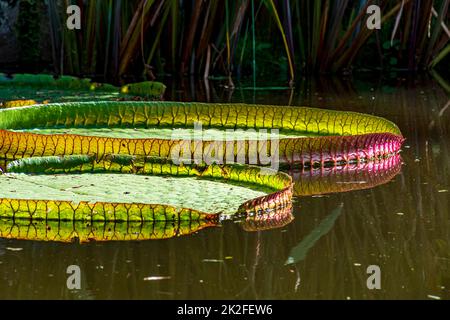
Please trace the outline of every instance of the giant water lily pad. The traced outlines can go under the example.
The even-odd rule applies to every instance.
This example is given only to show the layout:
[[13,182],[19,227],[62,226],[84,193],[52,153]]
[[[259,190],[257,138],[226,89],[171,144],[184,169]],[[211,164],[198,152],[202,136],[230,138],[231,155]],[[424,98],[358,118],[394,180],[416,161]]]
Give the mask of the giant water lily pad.
[[16,174],[12,173],[0,175],[0,198],[23,199],[37,200],[42,199],[48,199],[78,203],[83,201],[92,203],[101,202],[162,204],[182,208],[189,208],[199,211],[214,213],[235,214],[242,203],[252,199],[266,195],[267,193],[242,186],[211,180],[198,179],[193,177],[149,176],[129,174],[74,174],[40,175]]
[[245,165],[237,165],[175,164],[167,159],[118,155],[109,155],[99,159],[95,156],[80,156],[38,157],[24,159],[8,163],[8,173],[0,177],[5,187],[0,192],[0,216],[27,219],[96,221],[124,221],[209,220],[221,215],[228,215],[248,213],[257,214],[276,210],[289,204],[292,193],[292,179],[286,174]]
[[[398,170],[398,154],[403,138],[396,125],[382,118],[356,113],[295,107],[234,104],[213,104],[166,102],[116,102],[137,95],[160,97],[165,86],[146,83],[123,87],[120,91],[112,86],[95,84],[88,80],[65,77],[58,79],[45,75],[17,75],[12,80],[0,75],[0,94],[2,98],[0,114],[0,155],[9,165],[1,165],[6,173],[0,177],[0,218],[0,236],[39,240],[66,241],[159,239],[191,233],[230,217],[242,217],[241,227],[249,231],[283,226],[292,220],[292,178],[277,171],[279,165],[297,166],[295,194],[300,195],[350,190],[372,186],[389,180]],[[248,166],[243,163],[270,166],[276,170]],[[205,163],[205,155],[215,162]],[[353,182],[358,177],[368,183]]]
[[[8,166],[5,185],[21,190],[17,195],[14,191],[0,195],[0,213],[6,218],[87,221],[181,221],[185,220],[210,221],[234,215],[252,218],[245,227],[250,230],[264,224],[266,218],[280,225],[291,219],[292,178],[277,170],[279,165],[296,164],[303,169],[331,168],[353,164],[377,163],[393,158],[398,154],[403,138],[397,126],[386,119],[364,114],[297,107],[232,104],[214,104],[167,102],[132,102],[99,101],[95,102],[73,102],[26,106],[0,110],[0,155],[9,161],[19,159]],[[204,155],[214,158],[214,162],[208,162]]]
[[[0,110],[0,127],[10,131],[0,131],[0,136],[4,141],[0,151],[6,158],[94,153],[100,155],[109,153],[154,156],[170,158],[177,149],[185,150],[186,139],[148,138],[109,138],[76,134],[46,135],[33,132],[15,132],[10,130],[62,128],[192,128],[200,122],[203,129],[218,128],[224,130],[228,129],[277,130],[282,134],[297,134],[297,137],[280,137],[276,139],[269,138],[256,144],[256,149],[249,147],[251,140],[247,140],[245,144],[219,144],[216,153],[228,154],[232,152],[237,158],[240,151],[245,159],[256,159],[257,165],[268,151],[281,163],[297,163],[301,165],[326,165],[387,157],[398,152],[404,139],[396,125],[389,121],[378,117],[356,113],[331,111],[318,109],[274,106],[253,106],[238,104],[218,104],[214,105],[197,103],[153,102],[94,102],[92,103],[68,103]],[[201,138],[202,143],[196,143],[196,139],[188,141],[189,149],[183,157],[193,158],[198,152],[217,148],[217,140]]]
[[[40,103],[49,101],[53,102],[82,101],[103,100],[132,99],[137,96],[146,99],[160,99],[165,91],[166,87],[163,83],[148,81],[125,85],[121,88],[108,84],[94,82],[86,78],[80,78],[69,76],[62,76],[56,79],[51,75],[41,74],[37,75],[29,74],[17,74],[9,77],[0,73],[0,107],[10,107],[16,105],[29,105],[34,103]],[[17,103],[10,103],[11,101]]]

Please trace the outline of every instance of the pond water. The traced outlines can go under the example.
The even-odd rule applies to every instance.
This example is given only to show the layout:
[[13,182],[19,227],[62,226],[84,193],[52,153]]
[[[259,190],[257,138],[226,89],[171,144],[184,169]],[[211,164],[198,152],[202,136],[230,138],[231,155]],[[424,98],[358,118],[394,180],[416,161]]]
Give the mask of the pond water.
[[[399,79],[392,81],[375,79],[355,81],[322,80],[301,82],[296,90],[269,87],[274,84],[262,83],[257,91],[244,86],[231,91],[224,88],[219,81],[207,83],[188,81],[169,86],[166,100],[252,103],[309,106],[363,112],[385,117],[398,125],[406,139],[400,159],[384,168],[368,167],[361,171],[356,170],[322,173],[318,175],[297,173],[297,196],[294,203],[294,219],[273,227],[247,228],[237,223],[225,222],[220,226],[206,228],[194,234],[162,240],[76,244],[0,239],[0,298],[17,299],[97,299],[119,298],[130,299],[382,299],[450,299],[450,94],[433,79]],[[66,286],[68,265],[80,265],[82,290],[70,291]],[[368,266],[379,266],[381,289],[368,289]],[[329,195],[323,191],[335,191]]]

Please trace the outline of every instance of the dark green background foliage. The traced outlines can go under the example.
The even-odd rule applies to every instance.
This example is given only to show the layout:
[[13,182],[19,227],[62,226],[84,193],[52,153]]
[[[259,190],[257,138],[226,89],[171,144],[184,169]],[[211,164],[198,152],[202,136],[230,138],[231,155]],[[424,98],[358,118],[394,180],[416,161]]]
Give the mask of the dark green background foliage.
[[19,0],[19,10],[16,27],[17,39],[19,44],[20,54],[19,60],[27,66],[28,66],[39,59],[40,51],[39,45],[40,25],[40,8],[42,4],[42,1],[36,0]]
[[[278,0],[221,0],[199,1],[159,0],[93,0],[89,1],[73,0],[7,0],[13,5],[18,1],[19,9],[16,24],[20,65],[26,72],[32,66],[51,72],[103,78],[116,83],[128,78],[149,79],[169,75],[189,75],[237,78],[247,76],[292,79],[308,74],[351,73],[356,70],[383,71],[392,76],[401,71],[421,71],[433,68],[447,71],[450,67],[450,56],[448,0],[426,0],[382,1],[370,0],[352,1],[310,0],[300,1]],[[78,4],[82,10],[82,30],[70,32],[65,26],[67,15],[65,11],[69,4]],[[367,7],[373,4],[379,5],[382,13],[382,30],[370,30],[366,27]],[[47,48],[42,48],[36,35],[44,32]],[[41,63],[43,54],[48,54],[48,63]]]

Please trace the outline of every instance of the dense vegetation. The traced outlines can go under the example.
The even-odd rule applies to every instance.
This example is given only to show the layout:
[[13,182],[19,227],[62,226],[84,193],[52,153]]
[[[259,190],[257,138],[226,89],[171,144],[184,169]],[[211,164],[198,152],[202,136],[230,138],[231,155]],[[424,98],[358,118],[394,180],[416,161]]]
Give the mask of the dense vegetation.
[[[350,73],[354,70],[411,71],[421,71],[436,67],[447,71],[450,65],[450,40],[448,8],[450,0],[422,0],[383,1],[369,0],[352,1],[310,0],[299,1],[279,0],[220,0],[198,1],[160,0],[114,0],[90,1],[48,0],[44,2],[32,0],[7,0],[19,3],[17,30],[22,53],[29,55],[25,61],[36,58],[35,50],[31,50],[36,44],[24,25],[37,29],[36,25],[27,23],[31,15],[35,21],[48,22],[52,53],[48,69],[58,74],[71,74],[81,76],[104,76],[114,82],[129,76],[152,79],[164,75],[195,75],[203,77],[219,76],[233,78],[244,76],[268,77],[293,80],[306,74],[329,73]],[[72,32],[66,28],[66,9],[69,4],[78,4],[82,11],[82,30]],[[382,14],[381,30],[371,30],[366,27],[367,7],[373,4],[380,5]]]

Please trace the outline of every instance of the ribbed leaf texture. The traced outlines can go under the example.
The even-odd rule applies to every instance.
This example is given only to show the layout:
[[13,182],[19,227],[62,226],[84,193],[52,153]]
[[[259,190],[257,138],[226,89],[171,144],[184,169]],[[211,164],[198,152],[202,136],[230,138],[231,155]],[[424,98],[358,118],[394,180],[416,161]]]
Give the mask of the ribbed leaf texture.
[[[292,180],[289,175],[269,169],[263,174],[260,167],[248,165],[249,159],[256,159],[257,165],[261,165],[269,152],[276,156],[274,161],[292,168],[297,165],[302,173],[294,191],[298,195],[343,191],[358,187],[354,186],[338,187],[336,181],[354,172],[368,178],[368,187],[389,180],[398,171],[401,162],[398,154],[404,139],[397,125],[385,119],[365,114],[300,107],[256,105],[165,102],[112,102],[73,102],[27,106],[0,110],[0,158],[15,160],[7,167],[10,172],[36,173],[40,174],[109,172],[187,176],[251,184],[271,190],[268,195],[248,201],[240,206],[237,215],[246,217],[244,228],[250,230],[284,225],[292,219],[291,199],[293,194]],[[0,199],[0,216],[14,219],[107,222],[125,221],[129,222],[182,221],[186,220],[211,222],[218,221],[218,215],[160,204],[90,203],[51,200]],[[191,128],[200,123],[203,129],[259,129],[278,130],[283,135],[278,139],[236,141],[200,140],[100,137],[87,134],[45,134],[20,130],[41,129],[92,128]],[[212,151],[217,155],[232,155],[232,160],[242,164],[191,164],[198,154],[204,154]],[[183,164],[174,163],[172,158],[178,151]],[[146,89],[136,87],[137,91]]]

